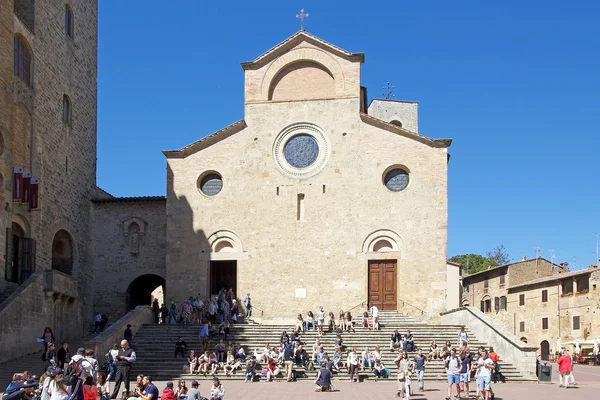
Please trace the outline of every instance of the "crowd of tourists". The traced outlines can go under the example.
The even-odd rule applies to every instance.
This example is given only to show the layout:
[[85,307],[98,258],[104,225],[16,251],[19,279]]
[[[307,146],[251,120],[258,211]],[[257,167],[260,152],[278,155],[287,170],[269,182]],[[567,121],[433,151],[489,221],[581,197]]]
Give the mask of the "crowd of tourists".
[[252,317],[252,303],[250,294],[247,294],[243,301],[243,310],[236,298],[232,288],[227,289],[221,288],[217,295],[210,299],[203,299],[199,294],[196,296],[191,296],[185,301],[178,303],[170,299],[168,305],[159,304],[158,299],[154,299],[152,306],[155,324],[202,324],[203,320],[207,320],[212,324],[223,324],[230,321],[235,324],[242,311],[245,313],[246,317]]
[[[79,348],[71,357],[67,341],[62,343],[60,349],[55,350],[55,337],[50,328],[46,328],[38,341],[43,342],[45,350],[42,354],[42,359],[47,364],[44,373],[40,376],[32,375],[27,371],[14,374],[11,382],[5,390],[2,400],[27,400],[35,398],[37,400],[107,400],[111,399],[130,400],[187,400],[201,400],[205,398],[200,395],[198,382],[193,381],[189,390],[184,381],[180,381],[178,389],[173,391],[173,385],[170,381],[160,395],[150,376],[138,375],[134,390],[130,391],[130,377],[132,368],[137,359],[136,352],[130,346],[130,341],[123,339],[119,345],[115,344],[105,356],[105,364],[101,367],[92,349]],[[224,398],[224,387],[216,376],[207,392],[210,400],[219,400]],[[124,337],[133,338],[130,324],[123,333]],[[120,392],[123,384],[124,390]]]
[[[233,324],[242,311],[251,316],[252,306],[249,294],[244,300],[244,311],[239,308],[231,290],[222,289],[217,297],[208,302],[208,309],[199,297],[191,298],[178,306],[171,302],[165,318],[160,308],[158,323],[199,323],[206,320],[199,335],[202,348],[198,352],[189,349],[184,339],[180,336],[174,344],[174,357],[182,357],[190,374],[212,376],[212,383],[207,391],[211,399],[218,400],[224,398],[224,388],[217,375],[244,374],[244,382],[255,382],[260,375],[268,382],[281,375],[289,382],[295,380],[295,368],[300,367],[315,374],[316,391],[333,390],[331,381],[333,374],[347,374],[350,382],[359,382],[359,373],[370,373],[376,378],[397,378],[397,397],[409,399],[412,392],[412,380],[416,379],[418,391],[424,391],[424,378],[426,365],[433,360],[443,360],[448,383],[446,400],[470,396],[470,382],[474,379],[476,383],[475,399],[494,400],[493,382],[505,382],[498,363],[499,357],[492,348],[480,348],[476,354],[470,350],[468,333],[462,327],[456,336],[457,346],[448,341],[440,348],[434,340],[427,349],[418,348],[410,329],[404,335],[396,329],[390,335],[389,352],[397,352],[393,365],[385,366],[380,346],[366,347],[361,350],[346,345],[343,335],[356,332],[356,323],[367,329],[380,330],[379,312],[376,306],[364,312],[357,322],[350,312],[326,313],[321,306],[315,316],[311,310],[304,315],[298,314],[294,328],[281,333],[278,343],[247,351],[241,343],[234,343],[229,337],[230,319]],[[123,333],[124,339],[106,354],[102,369],[92,349],[79,348],[72,357],[66,341],[56,350],[54,333],[47,327],[39,340],[45,348],[42,358],[48,367],[39,378],[26,371],[15,374],[2,400],[25,399],[35,396],[41,400],[159,400],[201,400],[198,381],[193,380],[189,389],[184,380],[179,381],[176,389],[169,381],[160,395],[150,376],[138,375],[135,389],[130,392],[130,372],[138,357],[132,346],[133,334],[129,324]],[[561,388],[575,384],[571,357],[565,353],[558,359]],[[317,331],[318,336],[312,345],[305,343],[302,337],[309,330]],[[331,337],[332,353],[325,351],[325,334]]]

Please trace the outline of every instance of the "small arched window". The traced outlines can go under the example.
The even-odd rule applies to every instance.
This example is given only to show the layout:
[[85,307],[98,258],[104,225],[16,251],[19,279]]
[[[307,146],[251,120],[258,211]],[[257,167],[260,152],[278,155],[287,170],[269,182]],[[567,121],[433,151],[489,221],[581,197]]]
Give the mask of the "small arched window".
[[65,32],[68,37],[73,37],[73,14],[71,9],[69,5],[65,5]]
[[65,124],[70,125],[72,120],[72,111],[71,102],[68,96],[64,94],[63,99],[63,108],[62,119]]
[[30,86],[31,80],[31,55],[27,44],[24,39],[18,36],[15,36],[14,41],[14,74],[20,78]]
[[393,120],[391,121],[390,122],[390,123],[401,128],[403,127],[402,122],[397,120]]

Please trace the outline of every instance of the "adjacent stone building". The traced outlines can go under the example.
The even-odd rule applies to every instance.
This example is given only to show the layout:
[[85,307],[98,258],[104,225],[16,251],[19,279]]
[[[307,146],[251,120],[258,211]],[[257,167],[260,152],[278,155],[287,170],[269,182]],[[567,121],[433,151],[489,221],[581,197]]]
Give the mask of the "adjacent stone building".
[[96,178],[97,2],[93,0],[70,0],[63,2],[52,0],[13,0],[0,2],[0,195],[3,216],[0,221],[0,254],[4,267],[4,279],[0,279],[0,297],[4,302],[0,308],[0,360],[15,356],[38,337],[45,326],[53,326],[59,338],[79,337],[83,331],[83,316],[91,314],[92,300],[80,294],[91,290],[93,278],[91,250],[91,199],[97,197]]
[[544,359],[552,358],[562,347],[574,351],[578,348],[580,354],[587,355],[600,340],[600,315],[597,310],[600,305],[600,293],[598,286],[600,279],[600,273],[597,264],[583,270],[568,272],[568,264],[556,265],[542,258],[536,258],[493,268],[463,277],[463,293],[462,304],[479,306],[482,311],[505,326],[512,333],[531,345],[540,347],[540,356]]

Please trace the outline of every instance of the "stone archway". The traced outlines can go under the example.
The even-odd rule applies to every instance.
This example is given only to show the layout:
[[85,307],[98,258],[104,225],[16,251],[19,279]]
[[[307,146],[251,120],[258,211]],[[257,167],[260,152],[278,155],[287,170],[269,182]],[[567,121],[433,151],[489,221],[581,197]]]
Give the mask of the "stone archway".
[[164,296],[165,279],[157,275],[151,274],[145,274],[134,279],[129,285],[126,292],[126,306],[128,311],[131,310],[140,305],[151,305],[152,298],[152,294],[157,288],[162,287]]
[[59,230],[55,235],[52,244],[52,269],[71,275],[73,274],[73,242],[70,234],[64,230]]

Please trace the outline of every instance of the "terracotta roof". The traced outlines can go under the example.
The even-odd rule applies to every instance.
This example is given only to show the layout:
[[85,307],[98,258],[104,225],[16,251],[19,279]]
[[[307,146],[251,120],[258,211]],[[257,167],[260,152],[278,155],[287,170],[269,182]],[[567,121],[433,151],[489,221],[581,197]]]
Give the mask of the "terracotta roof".
[[252,61],[240,63],[244,70],[253,68],[272,58],[280,52],[292,46],[297,42],[302,40],[306,40],[313,43],[327,48],[334,53],[342,57],[359,61],[364,63],[364,53],[351,53],[324,40],[305,31],[299,31],[262,54]]
[[149,202],[162,201],[166,201],[166,196],[138,196],[136,197],[117,197],[101,199],[92,199],[92,202],[97,203],[114,203],[135,202]]
[[559,273],[546,277],[539,278],[521,283],[513,286],[508,287],[509,290],[514,289],[535,285],[548,282],[559,281],[563,279],[570,278],[583,275],[590,274],[598,269],[589,268],[588,269],[569,272],[563,273]]
[[184,158],[206,147],[232,135],[242,130],[248,126],[244,120],[240,120],[226,127],[192,143],[178,150],[164,150],[163,153],[167,158]]
[[452,139],[433,139],[419,134],[398,126],[379,119],[364,113],[360,113],[360,117],[362,121],[369,124],[389,131],[406,137],[411,138],[434,147],[445,148],[449,147],[452,143]]
[[[521,260],[514,262],[494,267],[481,271],[471,274],[465,275],[464,278],[468,278],[479,275],[482,275],[490,271],[495,271],[501,268],[509,267],[509,266],[525,262],[529,262],[536,259],[536,258],[532,258],[532,259],[525,260]],[[538,259],[540,259],[552,264],[553,264],[558,268],[560,268],[560,266],[555,264],[544,258],[543,257],[539,257]]]

